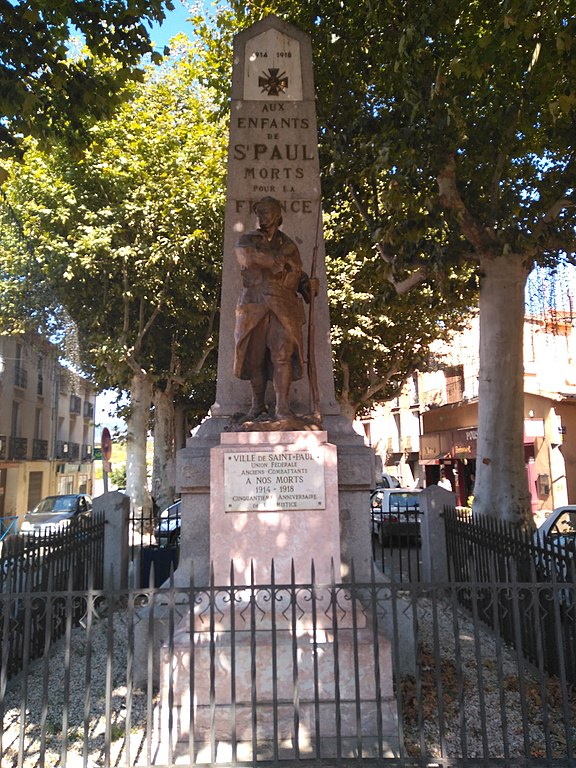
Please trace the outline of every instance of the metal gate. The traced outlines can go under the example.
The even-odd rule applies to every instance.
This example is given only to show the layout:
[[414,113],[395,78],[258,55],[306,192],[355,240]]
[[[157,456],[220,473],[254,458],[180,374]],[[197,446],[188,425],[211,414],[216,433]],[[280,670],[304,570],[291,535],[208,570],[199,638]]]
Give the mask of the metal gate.
[[[492,592],[496,614],[505,584],[454,583],[441,585],[384,583],[375,571],[372,582],[319,584],[313,581],[298,584],[196,585],[180,588],[126,590],[112,593],[95,590],[1,594],[2,627],[20,623],[23,638],[31,638],[33,612],[47,612],[56,600],[63,604],[61,638],[45,637],[42,659],[34,660],[26,643],[20,648],[22,673],[9,680],[4,664],[0,676],[0,751],[2,766],[99,766],[274,765],[514,766],[574,766],[576,693],[563,676],[545,674],[541,655],[528,662],[521,647],[510,643],[481,620],[479,606],[486,606],[487,588]],[[543,625],[541,593],[549,584],[515,584],[516,590],[530,596],[537,620],[532,630],[537,638]],[[79,622],[73,620],[73,607],[80,603],[87,609]],[[566,653],[563,636],[557,637],[558,652]],[[9,639],[5,633],[1,643],[3,659]],[[386,657],[383,636],[391,641]]]

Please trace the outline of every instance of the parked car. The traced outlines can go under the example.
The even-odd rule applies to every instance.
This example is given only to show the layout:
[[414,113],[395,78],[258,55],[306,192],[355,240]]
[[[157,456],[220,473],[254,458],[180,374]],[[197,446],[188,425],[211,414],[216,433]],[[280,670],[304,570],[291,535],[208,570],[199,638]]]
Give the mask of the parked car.
[[553,561],[556,565],[556,577],[561,581],[572,581],[575,575],[576,565],[576,505],[566,505],[557,508],[547,515],[541,525],[533,534],[534,542],[545,550],[546,554],[540,552],[538,563],[540,572],[549,578],[551,571],[550,565]]
[[381,543],[391,538],[410,537],[419,538],[421,517],[419,498],[420,489],[390,488],[378,488],[371,492],[370,501],[372,533],[378,536]]
[[181,500],[177,500],[175,503],[167,507],[160,515],[158,524],[155,531],[157,542],[162,546],[179,546],[180,540]]
[[398,478],[386,472],[383,472],[382,475],[381,483],[376,483],[380,486],[386,488],[400,488],[401,484]]
[[43,535],[61,530],[70,524],[73,520],[90,516],[92,512],[92,498],[86,494],[67,494],[44,497],[32,511],[27,513],[20,527],[20,533],[30,535]]

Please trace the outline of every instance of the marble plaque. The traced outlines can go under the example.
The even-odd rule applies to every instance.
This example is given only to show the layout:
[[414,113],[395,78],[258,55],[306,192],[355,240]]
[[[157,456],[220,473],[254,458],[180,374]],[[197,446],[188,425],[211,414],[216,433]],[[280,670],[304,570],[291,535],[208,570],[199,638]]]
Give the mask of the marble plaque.
[[326,506],[323,447],[311,450],[241,451],[227,452],[224,457],[224,507],[226,512],[325,509]]

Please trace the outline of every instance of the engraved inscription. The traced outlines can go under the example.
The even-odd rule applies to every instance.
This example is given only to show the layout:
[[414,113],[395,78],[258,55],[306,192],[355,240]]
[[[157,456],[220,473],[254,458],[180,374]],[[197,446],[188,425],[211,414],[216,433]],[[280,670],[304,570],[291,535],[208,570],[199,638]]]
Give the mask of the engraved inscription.
[[300,45],[297,40],[275,29],[271,29],[247,41],[245,51],[244,86],[244,99],[253,101],[273,99],[279,101],[302,100],[302,83]]
[[282,450],[271,452],[234,452],[226,453],[224,459],[225,512],[325,509],[324,454],[322,449],[312,451],[290,451]]

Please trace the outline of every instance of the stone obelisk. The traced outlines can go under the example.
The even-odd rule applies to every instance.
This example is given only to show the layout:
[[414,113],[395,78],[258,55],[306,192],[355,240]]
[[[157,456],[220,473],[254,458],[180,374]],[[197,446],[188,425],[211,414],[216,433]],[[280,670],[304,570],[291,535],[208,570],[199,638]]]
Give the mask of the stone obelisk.
[[[188,756],[192,748],[205,755],[231,754],[234,748],[251,760],[288,748],[301,755],[357,755],[359,740],[388,756],[397,753],[397,728],[392,687],[390,642],[362,610],[354,619],[338,602],[329,583],[346,579],[353,561],[357,580],[370,578],[369,491],[373,481],[373,454],[339,412],[334,393],[320,203],[320,186],[310,43],[307,36],[273,16],[240,33],[235,40],[217,396],[211,415],[179,454],[179,480],[182,496],[181,560],[174,578],[178,586],[188,587],[193,567],[194,583],[202,587],[191,606],[181,605],[182,617],[172,640],[162,644],[160,659],[161,728]],[[245,265],[236,257],[262,259],[268,271],[277,276],[270,254],[273,241],[282,247],[274,251],[278,260],[289,255],[301,274],[297,250],[309,274],[314,254],[319,285],[314,317],[319,413],[310,416],[310,383],[305,375],[291,384],[288,415],[280,419],[281,408],[270,409],[271,419],[242,418],[251,408],[251,382],[235,376],[235,306],[246,285]],[[281,218],[282,235],[261,243],[262,230],[268,232],[261,216],[255,236],[253,222],[265,196],[274,200],[263,206],[274,220]],[[265,322],[276,329],[267,342],[273,342],[282,308]],[[207,620],[215,629],[214,648],[207,630]],[[266,288],[275,295],[274,277]],[[256,267],[248,282],[259,279]],[[341,600],[349,603],[345,587]],[[293,295],[285,301],[293,308]]]
[[[311,274],[313,256],[316,251],[316,272],[321,286],[315,305],[316,345],[316,364],[322,416],[338,416],[340,412],[335,397],[330,340],[330,325],[327,298],[324,247],[322,232],[320,174],[310,38],[303,33],[271,16],[236,36],[234,50],[224,251],[222,278],[222,297],[216,402],[211,410],[214,417],[229,417],[239,411],[246,411],[250,403],[249,385],[235,378],[232,371],[234,355],[234,309],[241,289],[240,273],[234,253],[234,246],[241,234],[254,228],[255,218],[252,205],[266,196],[278,199],[283,209],[282,229],[298,244],[306,273]],[[295,412],[305,412],[309,406],[309,381],[306,377],[292,385],[292,403]]]
[[[340,412],[335,396],[322,224],[321,190],[310,37],[272,15],[235,36],[234,51],[217,386],[216,400],[207,419],[178,455],[178,483],[182,497],[182,527],[180,563],[175,581],[187,585],[193,565],[195,582],[206,582],[213,563],[219,575],[227,574],[231,559],[243,560],[242,573],[259,545],[269,558],[298,556],[302,563],[313,557],[335,558],[336,578],[346,578],[353,560],[357,577],[369,577],[371,556],[369,536],[369,490],[374,484],[374,455]],[[290,407],[297,416],[312,413],[311,391],[316,390],[317,424],[309,435],[292,426],[258,437],[258,424],[247,432],[240,417],[250,411],[251,383],[234,376],[235,336],[235,308],[244,284],[235,251],[240,238],[256,228],[255,203],[269,197],[279,202],[282,213],[281,230],[297,245],[305,272],[318,278],[319,289],[303,329],[304,351],[314,348],[315,383],[309,379],[310,365],[290,389]],[[327,542],[323,552],[318,553],[317,541]],[[275,396],[269,384],[267,400]],[[325,474],[319,479],[319,467]]]

